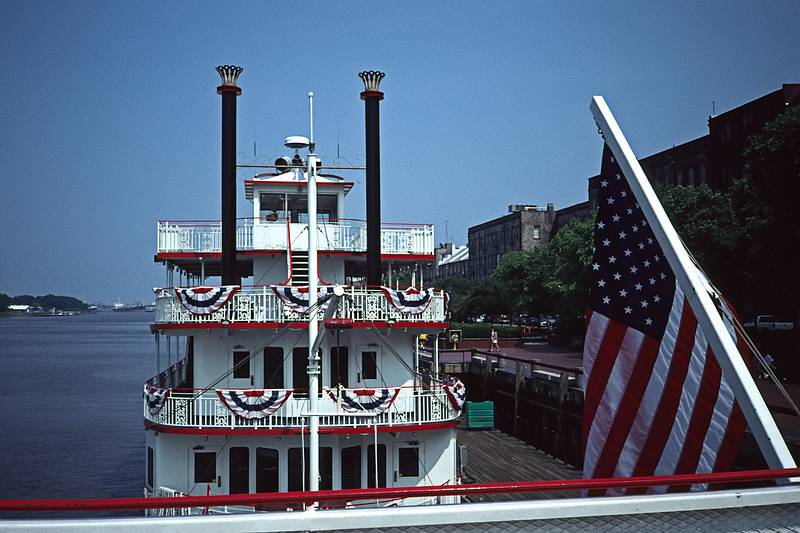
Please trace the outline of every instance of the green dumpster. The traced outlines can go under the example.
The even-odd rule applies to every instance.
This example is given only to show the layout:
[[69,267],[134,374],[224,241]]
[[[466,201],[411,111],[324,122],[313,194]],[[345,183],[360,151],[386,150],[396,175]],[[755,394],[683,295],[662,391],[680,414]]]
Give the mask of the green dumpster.
[[467,429],[493,429],[494,425],[494,406],[492,401],[475,402],[467,401],[465,414]]

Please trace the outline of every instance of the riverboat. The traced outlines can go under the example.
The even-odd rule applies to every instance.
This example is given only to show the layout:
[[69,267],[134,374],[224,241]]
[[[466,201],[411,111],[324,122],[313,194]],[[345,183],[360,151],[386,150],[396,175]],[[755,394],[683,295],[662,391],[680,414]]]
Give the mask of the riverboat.
[[[447,294],[417,278],[410,288],[390,284],[391,271],[411,270],[418,261],[433,260],[434,227],[429,224],[381,223],[376,209],[369,209],[367,222],[347,219],[344,205],[355,184],[332,173],[314,154],[313,137],[289,136],[284,143],[288,152],[266,171],[244,180],[245,196],[251,203],[252,217],[234,219],[235,208],[224,209],[229,198],[223,190],[223,221],[217,222],[158,221],[156,260],[164,264],[166,287],[157,289],[154,325],[161,360],[178,360],[145,384],[143,411],[146,429],[146,495],[207,495],[379,487],[444,486],[457,484],[455,428],[463,401],[463,386],[444,382],[436,369],[423,373],[419,355],[419,334],[436,334],[446,326]],[[236,68],[221,67],[224,83],[219,89],[224,102],[236,101]],[[378,102],[381,73],[364,73],[364,100]],[[231,142],[230,109],[223,104],[223,157]],[[377,506],[439,501],[438,497],[405,501],[380,501]],[[207,286],[208,277],[221,275],[222,285]],[[367,168],[367,189],[379,186]],[[377,505],[373,502],[342,502],[348,505]],[[376,129],[369,140],[377,148]],[[377,241],[380,253],[368,253]],[[239,282],[244,273],[251,283]]]

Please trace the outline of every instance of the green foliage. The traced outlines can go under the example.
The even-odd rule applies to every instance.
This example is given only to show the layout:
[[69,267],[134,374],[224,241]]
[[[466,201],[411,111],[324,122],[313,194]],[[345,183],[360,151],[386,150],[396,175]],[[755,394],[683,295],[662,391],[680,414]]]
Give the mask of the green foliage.
[[34,307],[40,307],[46,310],[54,308],[61,310],[77,310],[84,311],[88,310],[88,305],[80,300],[74,297],[49,294],[42,296],[21,295],[13,297],[0,292],[0,311],[6,311],[8,305],[30,305]]
[[441,281],[437,285],[446,290],[449,296],[449,307],[452,317],[457,320],[464,320],[468,316],[468,301],[475,287],[474,282],[463,278],[449,278]]
[[573,220],[558,231],[550,242],[530,252],[516,252],[505,255],[493,277],[493,281],[508,288],[507,297],[516,312],[539,313],[551,313],[560,315],[562,322],[579,321],[584,312],[588,290],[588,276],[592,253],[594,218],[586,220]]
[[453,315],[457,318],[468,317],[477,317],[486,313],[491,319],[501,314],[509,314],[513,312],[514,304],[508,295],[508,289],[496,280],[491,278],[482,283],[476,284],[466,299],[459,315]]
[[520,330],[518,326],[506,325],[493,325],[489,323],[468,323],[452,322],[450,329],[462,330],[462,338],[472,338],[489,339],[492,326],[498,333],[499,338],[518,338],[520,335]]
[[708,185],[703,184],[698,186],[677,186],[659,190],[660,199],[670,219],[687,248],[710,279],[722,289],[729,298],[736,298],[740,278],[736,269],[738,249],[744,235],[732,210],[730,194],[712,190]]
[[743,235],[740,259],[750,285],[750,305],[758,312],[789,313],[796,314],[800,283],[797,273],[800,269],[800,253],[796,250],[800,240],[800,226],[794,216],[800,191],[800,106],[793,106],[765,126],[762,130],[749,138],[744,154],[745,162],[744,176],[735,182],[732,191],[733,207]]

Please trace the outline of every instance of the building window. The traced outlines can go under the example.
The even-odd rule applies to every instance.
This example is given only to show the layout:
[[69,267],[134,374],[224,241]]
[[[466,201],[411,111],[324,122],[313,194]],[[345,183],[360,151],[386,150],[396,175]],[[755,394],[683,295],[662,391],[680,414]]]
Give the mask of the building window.
[[154,488],[154,448],[147,446],[147,464],[146,479],[146,483],[150,488]]
[[700,183],[706,184],[705,183],[707,182],[706,173],[706,169],[705,165],[700,165]]
[[212,483],[216,481],[216,452],[203,452],[195,451],[194,456],[194,483]]
[[678,186],[682,186],[683,184],[683,172],[681,171],[679,171],[677,175],[677,184]]
[[533,238],[536,239],[540,239],[541,237],[541,227],[538,225],[534,225],[533,228]]
[[233,378],[237,379],[242,378],[246,379],[250,377],[250,353],[246,351],[235,351],[233,355]]
[[341,451],[341,489],[348,489],[361,488],[361,446],[344,447]]
[[362,379],[377,379],[377,351],[363,351],[362,354],[361,368],[362,374]]

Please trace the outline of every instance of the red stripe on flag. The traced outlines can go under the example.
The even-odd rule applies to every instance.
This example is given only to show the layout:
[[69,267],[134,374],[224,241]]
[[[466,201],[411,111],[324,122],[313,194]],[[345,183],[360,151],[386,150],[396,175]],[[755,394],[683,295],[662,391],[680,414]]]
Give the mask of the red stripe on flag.
[[596,357],[586,386],[584,408],[583,433],[583,444],[585,449],[589,431],[598,406],[604,392],[615,361],[627,330],[627,326],[610,319],[605,330],[604,336]]
[[746,420],[738,404],[735,401],[726,429],[724,438],[713,469],[716,472],[728,471],[736,458],[741,442],[743,438],[746,425]]
[[584,477],[612,477],[616,468],[620,453],[626,441],[632,425],[637,413],[652,372],[659,350],[659,343],[656,339],[645,336],[641,346],[632,372],[611,427],[607,432],[606,441],[597,462],[594,473]]
[[[721,446],[716,459],[713,471],[716,472],[729,471],[734,462],[743,438],[746,425],[746,420],[738,404],[735,400],[732,409]],[[738,350],[748,368],[750,367],[751,351],[744,337],[737,332],[736,337],[736,341]],[[728,307],[738,322],[738,316],[732,306],[728,303]]]
[[[706,351],[705,364],[699,390],[696,397],[689,426],[687,430],[682,451],[674,472],[676,474],[695,472],[702,452],[705,439],[713,415],[717,400],[721,381],[721,369],[710,347]],[[690,486],[671,486],[669,492],[676,492],[688,490]]]
[[[654,416],[651,428],[633,472],[632,476],[652,475],[659,462],[670,433],[679,404],[684,382],[688,371],[697,325],[697,320],[685,298],[684,302],[679,330],[667,377],[665,381],[658,407]],[[639,489],[637,493],[644,492]]]

